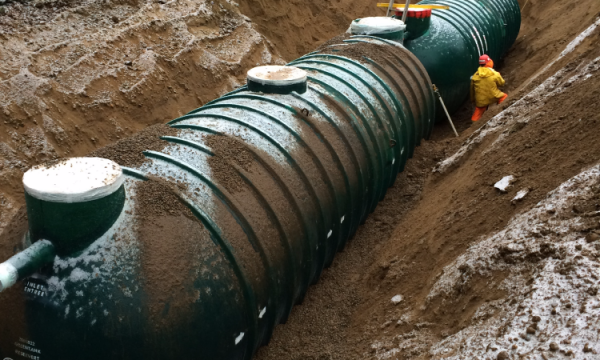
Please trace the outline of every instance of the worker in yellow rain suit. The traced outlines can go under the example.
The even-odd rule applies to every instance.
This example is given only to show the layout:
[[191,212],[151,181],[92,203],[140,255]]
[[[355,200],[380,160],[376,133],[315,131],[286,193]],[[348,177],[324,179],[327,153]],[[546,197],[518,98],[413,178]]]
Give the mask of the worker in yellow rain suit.
[[497,88],[505,85],[505,81],[499,73],[493,69],[494,64],[491,58],[487,55],[482,55],[479,59],[480,66],[477,72],[473,75],[470,90],[471,101],[475,103],[476,109],[472,117],[472,121],[478,121],[482,116],[491,104],[495,103],[500,104],[509,96],[501,91]]

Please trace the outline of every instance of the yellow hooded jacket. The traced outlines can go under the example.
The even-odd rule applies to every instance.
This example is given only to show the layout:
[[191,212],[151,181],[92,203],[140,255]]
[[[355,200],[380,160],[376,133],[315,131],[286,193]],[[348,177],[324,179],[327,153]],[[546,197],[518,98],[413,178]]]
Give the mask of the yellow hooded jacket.
[[470,91],[471,101],[475,103],[476,107],[486,107],[494,103],[497,103],[499,99],[506,95],[497,88],[505,85],[505,81],[500,74],[492,68],[484,67],[479,67],[479,68],[472,78]]

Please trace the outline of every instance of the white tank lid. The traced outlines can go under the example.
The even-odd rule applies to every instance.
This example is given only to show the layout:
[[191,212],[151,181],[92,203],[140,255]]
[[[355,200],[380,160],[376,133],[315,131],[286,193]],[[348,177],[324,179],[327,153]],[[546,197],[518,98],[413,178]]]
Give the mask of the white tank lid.
[[247,74],[247,79],[256,83],[263,85],[281,86],[292,85],[307,82],[307,72],[296,67],[290,66],[282,66],[271,65],[267,66],[261,66],[250,69]]
[[381,34],[388,33],[405,30],[406,26],[402,20],[395,19],[388,17],[368,17],[359,19],[353,21],[350,29],[352,34],[357,35],[362,35]]
[[121,167],[116,163],[107,159],[90,157],[90,158],[84,157],[80,158],[71,158],[53,164],[37,166],[27,171],[23,177],[23,182],[26,193],[39,200],[62,203],[73,203],[86,202],[106,197],[119,189],[125,180]]

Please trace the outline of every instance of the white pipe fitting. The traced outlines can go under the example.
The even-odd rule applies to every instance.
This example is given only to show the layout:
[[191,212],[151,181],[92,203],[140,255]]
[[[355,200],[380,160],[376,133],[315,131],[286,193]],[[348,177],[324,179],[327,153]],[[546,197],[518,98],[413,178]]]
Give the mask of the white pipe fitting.
[[17,282],[18,278],[18,271],[14,266],[9,263],[5,262],[5,263],[0,264],[0,292],[4,291],[3,290],[12,286]]

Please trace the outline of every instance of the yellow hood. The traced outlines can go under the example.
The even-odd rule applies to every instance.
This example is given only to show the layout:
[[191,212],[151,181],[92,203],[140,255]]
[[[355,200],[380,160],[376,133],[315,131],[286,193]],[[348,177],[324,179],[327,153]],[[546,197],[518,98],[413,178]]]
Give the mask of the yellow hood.
[[486,78],[492,76],[496,73],[496,71],[490,68],[484,67],[479,67],[479,68],[476,74],[480,77],[482,78]]

